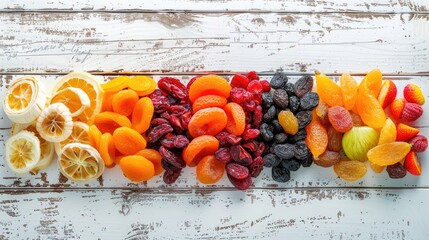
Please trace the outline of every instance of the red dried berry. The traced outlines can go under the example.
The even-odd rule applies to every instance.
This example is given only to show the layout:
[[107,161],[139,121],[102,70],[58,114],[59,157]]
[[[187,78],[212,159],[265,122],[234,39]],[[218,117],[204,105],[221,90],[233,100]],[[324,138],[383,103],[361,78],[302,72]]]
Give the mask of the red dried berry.
[[248,140],[257,138],[260,134],[260,131],[257,129],[246,129],[242,135],[242,138],[246,141]]
[[245,93],[247,93],[247,91],[245,89],[241,88],[232,88],[231,92],[230,93],[230,100],[236,103],[241,103],[245,101]]
[[336,131],[341,132],[339,133],[344,133],[352,129],[353,127],[353,120],[349,112],[344,107],[338,106],[334,106],[336,107],[330,107],[328,110],[328,115],[329,121]]
[[258,80],[260,79],[259,76],[256,71],[251,71],[246,75],[249,80]]
[[252,100],[248,101],[245,103],[245,109],[252,112],[254,111],[256,107],[256,103]]
[[414,137],[408,142],[411,144],[412,144],[412,151],[417,152],[423,152],[427,149],[428,145],[428,141],[426,137],[422,135],[418,135]]
[[255,94],[261,94],[263,92],[263,88],[261,84],[258,80],[253,80],[248,84],[247,88],[247,92],[248,91]]
[[163,159],[164,160],[170,164],[177,168],[184,168],[186,165],[185,161],[183,159],[180,154],[168,149],[163,146],[162,145],[159,149],[159,152]]
[[403,120],[407,122],[411,122],[415,121],[419,118],[420,118],[423,113],[423,110],[421,106],[415,103],[406,103],[401,116]]
[[161,142],[162,146],[168,149],[174,148],[174,141],[175,137],[167,137],[161,140]]
[[153,127],[163,124],[169,124],[169,121],[167,119],[161,118],[153,118],[151,121],[151,126]]
[[192,116],[192,113],[191,112],[187,112],[183,114],[183,116],[182,114],[180,118],[181,122],[181,126],[182,125],[184,129],[188,129],[188,127],[190,120]]
[[247,177],[243,179],[237,179],[233,177],[228,174],[227,175],[228,177],[233,186],[240,190],[245,190],[249,188],[252,184],[252,180],[250,176]]
[[179,177],[181,173],[181,169],[177,169],[175,170],[166,170],[163,175],[163,181],[167,184],[173,184]]
[[227,143],[231,145],[236,145],[240,143],[242,139],[241,137],[236,136],[232,134],[229,134],[226,138]]
[[189,141],[187,137],[183,135],[179,135],[174,138],[173,143],[174,147],[177,148],[181,149],[186,147],[189,143]]
[[263,92],[270,92],[271,88],[270,84],[267,80],[264,80],[260,81],[260,82],[263,88]]
[[256,141],[252,140],[250,141],[245,143],[241,146],[244,148],[249,152],[253,153],[257,151],[258,145],[258,143]]
[[250,170],[250,176],[254,178],[258,177],[262,171],[264,166],[264,161],[262,157],[260,156],[253,159],[253,163],[251,164],[249,168]]
[[242,88],[246,89],[246,88],[248,85],[250,80],[245,76],[236,74],[238,75],[234,75],[231,81],[230,85],[234,88],[234,87],[238,88]]
[[253,160],[251,156],[243,147],[239,145],[236,145],[231,147],[230,152],[232,160],[239,164],[243,165],[244,166],[248,166],[253,163],[252,162]]
[[215,153],[215,157],[218,161],[226,163],[229,163],[232,159],[230,153],[230,149],[226,147],[221,147],[223,148],[219,148]]
[[263,142],[261,142],[259,143],[254,155],[256,156],[254,157],[259,157],[264,155],[268,148],[267,144]]
[[165,135],[174,131],[174,129],[168,124],[162,124],[155,127],[149,132],[147,136],[148,139],[148,143],[152,144],[156,142],[160,139]]
[[178,79],[170,77],[162,77],[158,82],[158,87],[163,91],[170,94],[176,98],[181,99],[187,98],[188,96],[188,90]]
[[236,179],[243,179],[248,177],[249,175],[249,169],[246,167],[236,163],[230,163],[226,165],[226,169],[227,173],[228,174],[232,177]]
[[261,106],[259,105],[258,105],[253,113],[253,118],[252,127],[256,129],[259,129],[263,118],[263,111]]
[[168,119],[171,125],[174,129],[176,131],[180,133],[183,132],[184,128],[181,123],[181,122],[180,118],[175,115],[170,115]]

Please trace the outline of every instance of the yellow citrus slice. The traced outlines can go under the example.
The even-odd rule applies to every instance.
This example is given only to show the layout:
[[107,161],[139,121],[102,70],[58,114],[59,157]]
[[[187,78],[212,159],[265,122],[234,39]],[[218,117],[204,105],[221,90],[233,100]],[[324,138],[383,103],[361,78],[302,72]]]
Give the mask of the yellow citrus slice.
[[39,133],[41,137],[48,141],[53,142],[60,142],[68,138],[72,132],[73,123],[70,111],[64,104],[60,103],[54,103],[43,110],[36,122],[36,128]]
[[62,148],[66,145],[70,143],[74,143],[78,142],[79,143],[90,144],[90,141],[88,135],[88,131],[89,127],[87,124],[80,122],[73,122],[73,126],[71,135],[66,139],[60,142],[56,142],[55,145],[55,151],[57,155],[60,155],[61,153]]
[[81,182],[86,181],[93,180],[99,177],[104,172],[105,166],[103,160],[96,149],[87,144],[77,143],[71,143],[66,145],[65,145],[58,159],[58,165],[61,173],[70,180],[76,182]]
[[94,76],[88,73],[78,72],[73,72],[61,78],[58,83],[54,86],[53,91],[53,95],[58,92],[66,88],[71,87],[78,88],[82,90],[86,93],[90,100],[90,106],[85,109],[77,118],[84,123],[91,124],[95,115],[100,112],[102,104],[103,98],[103,91],[100,84]]
[[45,106],[46,102],[46,95],[42,89],[41,86],[36,78],[27,76],[14,80],[10,85],[3,100],[3,107],[5,112],[9,119],[16,123],[24,124],[33,122],[39,115],[42,111]]
[[72,117],[76,117],[80,115],[86,108],[90,107],[90,100],[88,96],[82,89],[73,87],[69,87],[55,93],[51,100],[51,104],[56,103],[63,103],[70,110]]
[[40,146],[40,142],[34,133],[24,130],[12,136],[7,140],[5,145],[6,161],[9,167],[13,172],[18,173],[25,173],[31,170],[38,162],[40,158],[41,153]]

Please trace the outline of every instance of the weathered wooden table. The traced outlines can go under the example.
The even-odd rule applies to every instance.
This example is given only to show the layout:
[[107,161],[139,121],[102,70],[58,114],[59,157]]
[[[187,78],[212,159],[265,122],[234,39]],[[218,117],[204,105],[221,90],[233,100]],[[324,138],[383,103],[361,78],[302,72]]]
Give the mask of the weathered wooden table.
[[[51,83],[60,76],[74,70],[90,71],[101,79],[109,79],[116,75],[131,72],[150,74],[156,79],[163,75],[174,75],[186,81],[197,73],[212,72],[228,75],[234,72],[258,71],[269,79],[273,71],[281,69],[294,78],[305,72],[310,73],[317,69],[334,76],[349,70],[359,76],[377,66],[401,88],[411,82],[419,84],[427,94],[429,86],[429,0],[320,0],[263,0],[212,1],[206,0],[121,1],[107,0],[46,1],[42,0],[8,0],[0,2],[0,90],[3,97],[10,80],[25,74],[35,75],[46,83]],[[213,186],[205,186],[197,183],[193,169],[188,169],[175,185],[165,185],[159,177],[143,184],[132,184],[124,178],[118,168],[107,170],[100,180],[84,184],[74,184],[61,177],[55,163],[37,175],[17,175],[9,171],[4,161],[4,142],[8,137],[11,124],[1,112],[0,129],[0,239],[267,239],[421,239],[429,239],[429,154],[422,155],[423,173],[421,177],[408,176],[404,179],[390,180],[385,173],[377,176],[370,171],[362,181],[347,183],[337,178],[331,169],[325,169],[315,166],[293,173],[291,182],[278,184],[270,179],[268,169],[256,180],[253,188],[243,192],[234,190],[226,179]],[[429,114],[417,123],[424,135],[429,136]]]

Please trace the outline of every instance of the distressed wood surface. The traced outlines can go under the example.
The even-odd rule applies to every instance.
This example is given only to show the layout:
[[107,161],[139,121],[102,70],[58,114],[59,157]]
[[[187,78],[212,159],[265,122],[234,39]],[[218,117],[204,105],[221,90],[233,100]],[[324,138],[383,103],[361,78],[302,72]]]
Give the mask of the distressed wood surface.
[[125,71],[174,72],[211,71],[230,72],[240,72],[252,70],[263,72],[270,72],[281,69],[287,72],[312,72],[316,69],[328,73],[338,73],[348,71],[362,73],[379,66],[386,74],[420,74],[429,75],[429,14],[390,14],[356,13],[311,14],[299,13],[294,14],[282,13],[128,13],[84,12],[78,13],[34,12],[0,13],[2,28],[0,35],[0,73],[64,73],[74,70]]
[[34,0],[11,0],[0,2],[0,9],[7,11],[110,11],[196,11],[213,12],[217,11],[228,12],[235,12],[239,11],[246,12],[264,11],[285,12],[350,12],[354,11],[365,12],[380,12],[384,13],[399,12],[428,12],[429,6],[429,2],[425,0],[370,0],[366,1],[356,0],[268,0],[261,1],[255,0],[176,0],[148,1],[130,0],[125,2],[112,0],[101,1],[81,0],[70,1]]

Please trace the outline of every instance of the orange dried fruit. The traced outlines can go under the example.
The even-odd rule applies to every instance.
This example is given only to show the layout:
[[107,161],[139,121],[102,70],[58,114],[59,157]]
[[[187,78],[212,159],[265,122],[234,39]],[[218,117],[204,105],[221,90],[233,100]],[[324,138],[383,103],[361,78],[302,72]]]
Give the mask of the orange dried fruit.
[[385,168],[384,166],[380,166],[371,162],[368,164],[370,164],[370,168],[374,171],[373,172],[377,173],[381,173]]
[[219,146],[219,142],[215,137],[208,135],[204,135],[195,138],[190,142],[188,146],[184,148],[182,155],[183,158],[187,165],[192,167],[197,165],[200,160],[204,157],[208,155],[214,155],[214,153],[218,150]]
[[336,174],[341,178],[345,180],[350,182],[355,181],[365,176],[367,172],[367,168],[365,163],[358,161],[353,160],[347,161],[342,160],[336,164],[335,164],[333,168]]
[[138,102],[139,98],[138,94],[133,90],[127,89],[126,90],[122,90],[118,92],[113,96],[112,101],[112,107],[113,111],[122,115],[127,116],[131,115],[133,111],[135,104]]
[[213,136],[222,131],[226,127],[227,123],[227,116],[224,110],[220,108],[216,107],[212,107],[203,109],[195,113],[190,120],[188,127],[189,132],[192,137],[196,137],[204,135],[211,135]]
[[347,110],[351,110],[353,109],[357,99],[358,87],[357,81],[349,74],[347,73],[342,74],[342,75],[340,79],[340,83],[343,102],[344,106]]
[[101,138],[99,147],[98,152],[99,150],[100,155],[104,162],[106,167],[110,168],[114,166],[115,164],[116,152],[115,143],[114,143],[112,135],[109,133],[104,133]]
[[121,159],[125,157],[125,156],[121,154],[118,152],[117,152],[114,160],[115,164],[120,164]]
[[[127,81],[128,87],[133,90],[142,93],[148,93],[148,94],[145,95],[151,94],[147,92],[149,92],[153,87],[153,82],[156,85],[155,81],[151,78],[147,76],[134,76]],[[153,92],[154,88],[152,91]]]
[[320,99],[324,102],[329,106],[343,106],[343,100],[341,88],[332,80],[324,74],[320,73],[321,72],[316,71],[316,77],[317,92],[319,95]]
[[193,102],[198,98],[202,96],[209,95],[214,95],[221,96],[225,98],[228,98],[230,94],[231,88],[230,84],[223,78],[219,76],[215,75],[207,75],[198,78],[194,81],[190,87],[189,92],[189,99]]
[[214,95],[206,95],[200,97],[195,100],[192,106],[193,110],[193,113],[195,113],[200,110],[205,108],[212,107],[218,107],[222,108],[227,104],[227,100],[225,97]]
[[357,109],[362,120],[365,124],[371,127],[376,129],[380,129],[384,124],[386,119],[386,116],[384,111],[377,99],[372,95],[371,95],[367,92],[363,91],[359,91],[358,94],[358,98],[356,103],[357,105]]
[[120,127],[131,127],[131,123],[129,119],[127,117],[117,113],[111,112],[101,112],[95,116],[94,123],[97,127],[102,133],[106,133],[107,132],[112,134],[116,128]]
[[389,143],[386,143],[375,147],[370,150],[367,154],[369,161],[377,165],[381,166],[385,166],[392,165],[399,162],[404,159],[406,155],[410,152],[412,145],[406,142],[393,142]]
[[378,143],[378,145],[381,145],[386,143],[395,142],[396,140],[396,136],[397,132],[396,127],[394,123],[391,119],[388,118],[385,122],[384,126],[381,128],[380,133],[380,137]]
[[142,156],[136,155],[132,155],[130,156],[126,156],[121,159],[119,164],[125,176],[132,181],[137,182],[147,181],[153,177],[155,173],[155,171],[153,163],[144,157]]
[[294,135],[298,132],[299,128],[299,125],[298,120],[292,112],[288,110],[282,110],[278,115],[278,120],[283,129],[287,134]]
[[196,169],[197,177],[200,182],[204,184],[213,184],[217,182],[221,179],[224,174],[225,170],[225,163],[221,162],[217,160],[216,159],[214,155],[210,155],[203,157],[199,162]]
[[141,150],[146,148],[146,140],[136,131],[128,127],[121,127],[116,129],[113,133],[113,137],[115,144],[116,149],[121,153],[125,155],[132,155],[136,153]]
[[91,125],[88,129],[88,138],[91,146],[96,149],[98,150],[99,148],[100,142],[102,135],[101,131],[98,129],[96,125]]
[[131,127],[135,130],[140,133],[143,133],[147,131],[150,125],[150,123],[154,113],[154,106],[151,99],[147,97],[143,97],[135,104],[134,109],[132,113]]
[[308,147],[312,153],[315,158],[319,157],[322,153],[324,153],[327,148],[328,142],[328,136],[327,131],[324,127],[320,122],[317,116],[313,115],[313,118],[309,125],[305,127],[307,134],[305,141],[306,142]]
[[103,101],[102,105],[101,112],[109,111],[113,111],[112,105],[112,101],[113,97],[115,94],[115,92],[105,92],[103,95]]
[[127,81],[131,78],[127,76],[120,76],[101,84],[101,87],[104,91],[106,94],[107,92],[114,93],[120,91],[126,88],[127,88]]
[[163,168],[161,164],[162,157],[160,153],[157,150],[153,149],[143,149],[136,153],[135,155],[139,155],[144,157],[150,161],[154,164],[155,171],[155,175],[158,175],[162,173],[163,172]]
[[361,82],[357,90],[361,93],[367,94],[372,96],[375,98],[377,98],[379,94],[380,90],[382,86],[382,74],[380,70],[379,69],[375,69],[371,71],[367,73],[367,74]]
[[243,109],[239,104],[231,102],[231,103],[226,104],[224,108],[225,113],[227,117],[227,123],[225,129],[230,133],[234,135],[239,136],[244,132],[246,123],[245,122],[246,117]]

